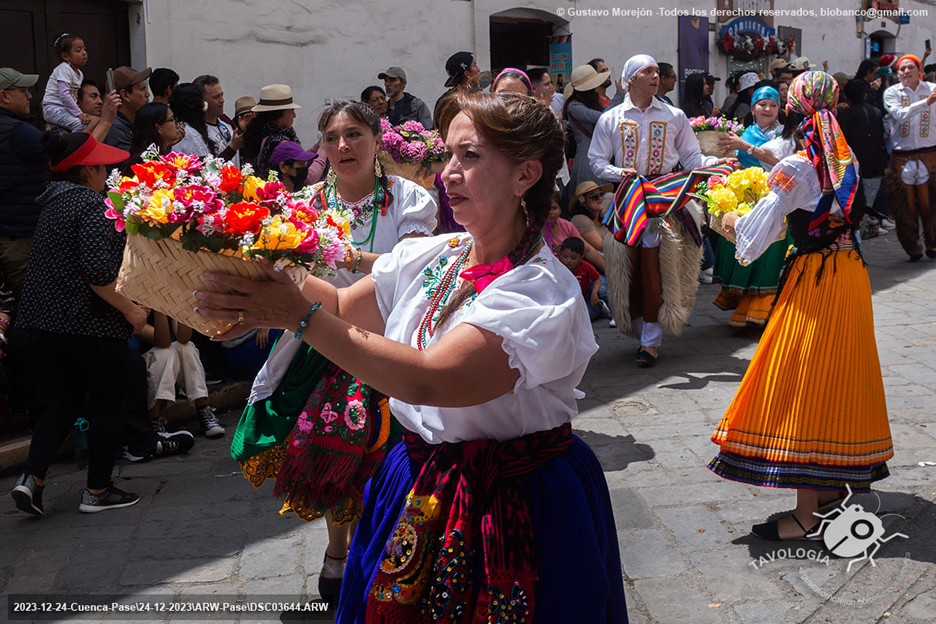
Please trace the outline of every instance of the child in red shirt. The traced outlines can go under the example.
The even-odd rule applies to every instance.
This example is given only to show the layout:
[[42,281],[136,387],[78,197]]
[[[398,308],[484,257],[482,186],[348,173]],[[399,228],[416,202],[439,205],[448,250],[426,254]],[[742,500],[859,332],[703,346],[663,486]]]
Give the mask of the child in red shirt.
[[585,249],[584,243],[579,237],[568,237],[560,244],[558,259],[571,271],[578,281],[582,289],[583,295],[588,303],[590,317],[593,321],[601,316],[612,318],[606,297],[602,298],[600,291],[602,284],[598,271],[588,262],[583,260]]

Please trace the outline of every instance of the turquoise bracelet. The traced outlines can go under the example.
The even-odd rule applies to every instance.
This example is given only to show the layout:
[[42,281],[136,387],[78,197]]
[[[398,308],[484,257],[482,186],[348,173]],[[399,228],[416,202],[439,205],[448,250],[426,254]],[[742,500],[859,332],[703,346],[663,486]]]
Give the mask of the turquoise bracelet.
[[300,340],[302,332],[308,325],[311,318],[318,310],[321,306],[321,301],[314,303],[310,308],[304,319],[300,322],[299,327],[295,335],[295,339]]

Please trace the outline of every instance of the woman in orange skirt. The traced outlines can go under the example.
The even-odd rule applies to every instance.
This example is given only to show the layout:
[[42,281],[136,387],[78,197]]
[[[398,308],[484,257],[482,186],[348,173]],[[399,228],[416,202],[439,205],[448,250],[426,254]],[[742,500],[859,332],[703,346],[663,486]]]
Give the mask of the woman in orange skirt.
[[858,181],[858,166],[832,114],[838,98],[838,86],[830,75],[815,71],[799,75],[790,87],[788,111],[805,116],[802,128],[805,150],[784,159],[772,170],[768,183],[771,192],[746,216],[730,215],[725,224],[737,231],[737,259],[744,264],[755,260],[780,233],[785,216],[795,246],[788,260],[775,309],[736,395],[712,438],[721,448],[708,467],[724,478],[756,485],[797,489],[797,506],[789,517],[752,527],[754,535],[771,540],[800,539],[814,532],[820,521],[812,514],[842,496],[849,486],[853,492],[869,492],[871,483],[889,475],[885,461],[893,456],[882,378],[875,340],[870,285],[854,232],[862,215],[852,208]]

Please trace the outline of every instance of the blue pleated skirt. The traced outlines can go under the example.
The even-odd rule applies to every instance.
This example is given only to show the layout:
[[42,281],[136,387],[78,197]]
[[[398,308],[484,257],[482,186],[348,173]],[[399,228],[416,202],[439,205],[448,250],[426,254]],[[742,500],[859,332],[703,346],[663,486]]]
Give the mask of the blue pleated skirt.
[[[524,480],[539,556],[539,576],[535,591],[534,624],[567,624],[571,622],[587,622],[591,624],[623,624],[628,623],[618,542],[609,493],[601,467],[591,449],[576,435],[565,453],[527,475]],[[388,454],[380,471],[368,485],[365,495],[363,514],[352,542],[344,577],[336,622],[346,624],[365,622],[365,605],[382,552],[398,520],[407,494],[422,467],[411,463],[404,444],[400,441]]]

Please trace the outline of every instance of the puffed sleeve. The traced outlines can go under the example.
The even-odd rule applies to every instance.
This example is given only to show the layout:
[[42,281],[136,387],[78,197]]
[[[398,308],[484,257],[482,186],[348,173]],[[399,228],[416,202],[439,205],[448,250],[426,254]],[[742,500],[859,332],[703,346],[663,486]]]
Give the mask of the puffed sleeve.
[[591,356],[598,351],[585,303],[576,279],[551,255],[548,260],[518,267],[493,282],[473,302],[461,322],[469,323],[501,337],[503,348],[509,358],[509,366],[521,372],[516,387],[534,388],[578,374],[577,384]]
[[401,193],[397,215],[397,233],[399,239],[408,234],[421,234],[425,236],[433,236],[437,225],[436,217],[438,209],[435,201],[430,193],[418,184],[398,178],[395,190]]
[[759,200],[751,212],[739,218],[735,225],[736,241],[736,257],[741,264],[746,265],[757,259],[775,240],[782,230],[784,217],[798,207],[799,188],[807,185],[797,183],[797,176],[803,173],[788,160],[783,160],[775,166],[768,181],[770,189],[768,195]]

